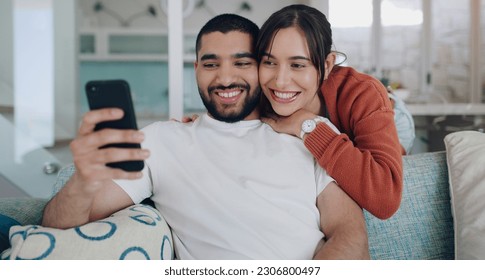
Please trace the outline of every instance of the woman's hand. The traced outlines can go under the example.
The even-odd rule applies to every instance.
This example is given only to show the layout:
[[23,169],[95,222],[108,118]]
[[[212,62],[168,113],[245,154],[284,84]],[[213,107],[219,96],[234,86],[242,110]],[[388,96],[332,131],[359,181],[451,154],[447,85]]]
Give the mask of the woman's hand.
[[194,121],[200,116],[196,114],[194,114],[190,117],[191,116],[183,116],[181,121],[177,121],[179,120],[173,118],[169,120],[185,123],[189,123]]
[[272,114],[268,114],[264,117],[261,117],[261,120],[271,126],[275,131],[280,133],[284,133],[298,137],[300,137],[301,126],[304,121],[308,119],[313,119],[317,117],[317,115],[303,109],[301,109],[289,116],[279,116],[273,113]]

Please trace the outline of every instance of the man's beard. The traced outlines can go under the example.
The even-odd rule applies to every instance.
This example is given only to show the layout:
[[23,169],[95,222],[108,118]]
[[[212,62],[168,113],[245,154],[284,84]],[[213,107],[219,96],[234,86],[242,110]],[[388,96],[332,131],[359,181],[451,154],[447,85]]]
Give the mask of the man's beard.
[[[259,86],[251,94],[251,87],[247,84],[232,84],[226,87],[225,86],[209,87],[207,90],[208,95],[206,97],[201,88],[198,88],[202,101],[209,113],[214,119],[228,123],[232,123],[240,121],[244,119],[255,110],[258,105],[260,100],[261,90]],[[220,109],[218,109],[218,104],[214,103],[209,97],[207,97],[213,95],[215,95],[214,90],[227,90],[229,89],[242,89],[246,90],[247,94],[243,103],[239,111],[225,112],[224,113],[224,109],[232,109],[231,107],[236,106],[233,104],[221,104]]]

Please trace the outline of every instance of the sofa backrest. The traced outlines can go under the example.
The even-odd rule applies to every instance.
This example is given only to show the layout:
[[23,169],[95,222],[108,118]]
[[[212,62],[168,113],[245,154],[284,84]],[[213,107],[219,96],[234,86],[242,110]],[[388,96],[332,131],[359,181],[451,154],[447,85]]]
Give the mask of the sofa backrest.
[[446,153],[444,152],[425,153],[407,156],[403,156],[404,185],[401,205],[397,213],[387,220],[380,220],[365,211],[369,240],[370,254],[373,259],[454,259],[454,244],[453,221],[451,212],[447,166],[446,161]]

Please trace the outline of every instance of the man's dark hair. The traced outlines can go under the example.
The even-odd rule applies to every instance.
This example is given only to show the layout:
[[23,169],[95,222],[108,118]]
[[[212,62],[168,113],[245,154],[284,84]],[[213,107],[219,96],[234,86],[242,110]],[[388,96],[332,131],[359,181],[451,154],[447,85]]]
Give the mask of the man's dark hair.
[[332,44],[332,35],[331,26],[325,15],[315,8],[304,5],[297,4],[284,7],[271,15],[266,21],[261,28],[258,39],[256,49],[256,54],[258,62],[262,59],[263,55],[267,52],[267,49],[271,50],[274,37],[279,30],[291,27],[298,27],[304,32],[308,46],[310,55],[310,59],[319,72],[319,85],[323,84],[325,69],[325,61],[328,54],[330,53]]
[[252,40],[253,50],[255,50],[256,39],[257,39],[259,32],[259,27],[255,23],[248,19],[238,15],[234,14],[222,14],[215,17],[210,20],[202,27],[197,36],[196,43],[196,53],[197,59],[201,46],[201,39],[203,35],[208,34],[214,32],[220,32],[224,34],[234,31],[243,32],[241,33],[249,34]]

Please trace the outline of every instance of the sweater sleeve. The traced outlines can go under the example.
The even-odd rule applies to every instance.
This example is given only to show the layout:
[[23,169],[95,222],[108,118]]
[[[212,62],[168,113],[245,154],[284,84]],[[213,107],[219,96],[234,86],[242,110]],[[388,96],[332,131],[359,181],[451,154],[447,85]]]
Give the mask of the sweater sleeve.
[[362,207],[380,219],[386,219],[392,216],[399,207],[402,194],[402,160],[401,149],[395,128],[392,111],[383,108],[374,112],[357,122],[353,128],[354,140],[350,140],[347,134],[343,133],[338,135],[329,127],[322,123],[310,134],[305,138],[305,145],[324,169],[335,179],[342,189]]

